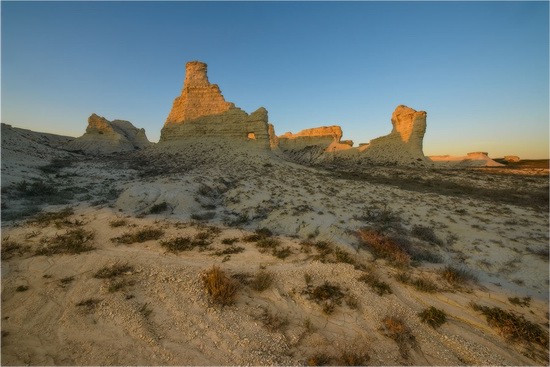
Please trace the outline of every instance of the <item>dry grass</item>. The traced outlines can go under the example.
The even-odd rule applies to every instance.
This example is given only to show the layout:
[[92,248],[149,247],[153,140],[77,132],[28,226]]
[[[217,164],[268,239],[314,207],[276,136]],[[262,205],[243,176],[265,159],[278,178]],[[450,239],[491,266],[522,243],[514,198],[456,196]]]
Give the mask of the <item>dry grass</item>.
[[30,250],[30,247],[11,240],[10,241],[8,236],[2,240],[1,249],[1,259],[6,260],[10,259],[16,256],[21,256]]
[[160,238],[164,235],[164,231],[162,229],[150,228],[144,228],[134,232],[129,232],[125,233],[120,236],[110,239],[115,243],[127,244],[138,243],[142,243],[151,240],[156,240]]
[[95,249],[90,243],[94,237],[93,232],[80,228],[68,230],[65,234],[57,235],[49,240],[45,247],[39,248],[35,253],[36,256],[44,255],[49,256],[56,254],[79,254],[83,252],[91,251]]
[[435,328],[439,327],[446,322],[446,314],[444,311],[431,306],[418,314],[422,322],[426,323],[432,327]]
[[233,304],[236,291],[237,291],[238,287],[237,283],[225,275],[224,271],[214,265],[211,269],[202,274],[202,278],[204,286],[212,301],[223,306]]
[[250,283],[251,288],[255,290],[260,292],[265,290],[271,287],[274,277],[273,273],[266,271],[261,271],[257,272],[254,277]]
[[315,287],[308,285],[306,289],[303,293],[307,295],[312,300],[321,305],[322,309],[325,314],[331,314],[335,309],[336,305],[341,305],[342,300],[345,295],[342,291],[340,286],[334,285],[327,281],[322,285]]
[[367,284],[374,292],[380,296],[382,296],[385,294],[391,294],[392,292],[391,288],[389,284],[380,280],[377,274],[372,271],[364,274],[357,279]]
[[405,284],[411,285],[417,290],[423,292],[429,293],[433,293],[439,291],[439,287],[430,279],[426,277],[413,278],[408,273],[400,272],[396,277],[397,280]]
[[74,209],[68,207],[58,212],[51,212],[41,213],[35,216],[33,219],[29,220],[30,224],[38,225],[43,227],[47,226],[53,222],[65,219],[74,214]]
[[119,276],[128,274],[133,272],[134,268],[128,264],[122,264],[116,263],[110,266],[105,266],[99,270],[94,274],[94,277],[100,279],[107,279],[114,278]]
[[405,267],[411,264],[411,257],[395,240],[377,231],[366,229],[362,229],[357,232],[357,235],[362,245],[370,250],[375,257],[386,259],[392,265],[398,267]]
[[410,328],[407,326],[402,318],[398,316],[388,316],[382,320],[382,324],[385,335],[389,337],[396,342],[399,348],[402,358],[408,358],[408,352],[411,347],[415,345],[415,338]]
[[414,225],[411,231],[411,234],[415,237],[428,242],[432,244],[441,245],[443,244],[443,241],[437,237],[432,228],[420,225]]
[[454,285],[463,285],[468,283],[477,281],[477,278],[468,270],[464,268],[458,268],[448,265],[441,271],[441,275],[443,279],[450,283]]
[[123,226],[125,226],[127,223],[126,219],[121,218],[117,218],[109,222],[110,227],[115,228]]
[[538,325],[527,320],[522,316],[509,311],[505,311],[498,307],[488,307],[472,303],[471,306],[474,310],[482,313],[486,318],[489,325],[497,329],[504,336],[512,340],[518,340],[527,343],[533,343],[538,344],[546,348],[548,348],[549,337],[547,332]]

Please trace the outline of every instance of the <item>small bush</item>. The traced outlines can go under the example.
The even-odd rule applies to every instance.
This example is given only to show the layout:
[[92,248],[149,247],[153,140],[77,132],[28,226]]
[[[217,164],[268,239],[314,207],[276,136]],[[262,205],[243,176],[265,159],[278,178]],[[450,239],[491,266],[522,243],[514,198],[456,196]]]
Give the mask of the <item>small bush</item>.
[[1,253],[1,260],[7,260],[12,258],[15,256],[21,256],[30,250],[30,246],[25,246],[6,238],[2,240]]
[[110,266],[106,266],[97,271],[94,275],[95,278],[102,279],[108,279],[113,278],[133,272],[134,268],[128,264],[122,264],[116,263]]
[[548,333],[538,325],[527,320],[522,316],[502,309],[498,307],[491,307],[483,306],[473,303],[471,305],[474,310],[482,313],[486,318],[489,325],[498,329],[503,336],[513,340],[519,340],[528,343],[535,343],[547,348],[549,340]]
[[269,229],[264,227],[265,228],[260,228],[256,230],[255,229],[255,233],[244,237],[242,241],[249,242],[256,242],[267,239],[273,236],[273,234]]
[[168,208],[168,204],[165,202],[161,202],[163,203],[156,204],[151,207],[149,211],[150,214],[158,214],[163,212],[167,210]]
[[127,222],[125,219],[121,218],[117,218],[109,222],[110,227],[115,228],[119,227],[124,226],[128,223]]
[[245,251],[245,248],[243,247],[238,246],[234,246],[232,247],[226,248],[222,250],[218,250],[213,253],[213,255],[218,256],[228,255],[241,253]]
[[444,311],[431,306],[418,314],[422,322],[426,323],[432,327],[435,328],[439,327],[446,322],[446,314]]
[[525,306],[528,307],[530,306],[531,297],[524,297],[521,299],[517,297],[512,297],[514,298],[509,297],[508,299],[510,303],[518,306],[525,307]]
[[272,238],[262,238],[256,242],[256,247],[260,248],[261,249],[273,249],[280,245],[280,241],[278,239]]
[[50,256],[56,254],[79,254],[83,252],[93,251],[95,248],[88,243],[94,238],[93,232],[80,228],[69,230],[64,234],[56,236],[48,241],[48,245],[39,249],[34,254],[38,256],[43,255]]
[[428,242],[438,245],[442,245],[443,241],[437,237],[432,228],[427,227],[420,225],[414,225],[411,231],[411,234],[415,237]]
[[251,288],[255,290],[260,292],[265,290],[272,286],[273,278],[274,278],[273,273],[265,271],[258,271],[260,272],[256,273],[254,277],[250,283]]
[[342,300],[345,295],[341,289],[339,285],[333,285],[326,280],[323,285],[313,288],[310,286],[307,287],[304,293],[308,295],[310,299],[321,305],[323,312],[327,314],[331,314],[334,310],[336,305],[340,305]]
[[68,276],[70,277],[65,277],[59,280],[59,285],[63,288],[64,288],[70,283],[74,281],[74,276]]
[[410,328],[407,326],[402,318],[398,316],[388,316],[382,320],[382,324],[386,335],[396,342],[399,348],[401,354],[403,358],[408,358],[408,352],[410,348],[415,342],[415,338]]
[[76,304],[77,307],[83,307],[86,311],[90,312],[94,310],[99,304],[103,300],[95,298],[94,298],[91,298],[84,300]]
[[411,260],[410,256],[395,240],[380,233],[379,232],[366,229],[358,230],[358,236],[361,243],[363,245],[370,249],[374,256],[378,258],[382,258],[388,260],[393,265],[399,267],[405,267],[409,265]]
[[110,239],[115,243],[129,244],[136,243],[142,243],[151,240],[156,240],[160,238],[164,235],[164,231],[161,229],[148,228],[144,228],[135,232],[127,232],[120,236]]
[[183,251],[188,251],[192,250],[195,246],[193,242],[190,237],[184,237],[178,236],[180,237],[170,238],[172,239],[160,241],[160,245],[165,248],[170,252],[177,253]]
[[280,259],[284,259],[291,255],[292,253],[292,252],[289,246],[286,247],[281,249],[276,249],[276,248],[272,250],[272,255]]
[[380,280],[378,276],[374,272],[370,272],[362,275],[358,280],[363,282],[367,284],[374,292],[380,296],[382,296],[385,294],[391,294],[392,292],[391,288],[389,284]]
[[212,219],[216,216],[216,212],[214,211],[206,211],[208,212],[199,213],[195,213],[191,215],[191,219],[198,221],[207,221]]
[[227,245],[232,245],[237,242],[239,241],[239,239],[234,237],[235,238],[226,238],[222,239],[221,243]]
[[263,324],[266,328],[272,332],[279,331],[283,328],[289,324],[287,319],[278,315],[270,313],[267,309],[265,309],[260,318],[260,319]]
[[464,268],[456,268],[449,265],[444,268],[441,272],[442,278],[448,282],[454,285],[458,285],[476,281],[477,279],[470,271]]
[[148,318],[151,314],[153,310],[152,309],[148,307],[148,303],[144,303],[139,309],[138,311],[144,318]]
[[308,357],[305,364],[308,366],[327,366],[331,362],[331,358],[327,355],[323,353],[321,353]]
[[65,219],[74,214],[74,209],[68,207],[58,212],[51,212],[41,213],[35,216],[33,219],[29,220],[29,224],[36,224],[44,227],[55,221],[61,220]]
[[431,293],[435,292],[439,290],[438,286],[431,280],[427,278],[413,278],[408,274],[404,272],[397,274],[396,279],[401,282],[413,286],[417,290],[423,292]]
[[29,287],[25,285],[21,285],[17,287],[16,290],[18,292],[23,292],[28,290],[29,288]]
[[337,361],[337,365],[344,366],[366,366],[368,361],[369,361],[370,357],[367,352],[361,352],[353,350],[348,350],[350,351],[345,351],[340,354],[336,359]]
[[225,275],[225,273],[218,266],[213,266],[210,270],[206,271],[202,276],[203,283],[206,290],[213,302],[223,306],[234,304],[234,297],[237,290],[237,284]]

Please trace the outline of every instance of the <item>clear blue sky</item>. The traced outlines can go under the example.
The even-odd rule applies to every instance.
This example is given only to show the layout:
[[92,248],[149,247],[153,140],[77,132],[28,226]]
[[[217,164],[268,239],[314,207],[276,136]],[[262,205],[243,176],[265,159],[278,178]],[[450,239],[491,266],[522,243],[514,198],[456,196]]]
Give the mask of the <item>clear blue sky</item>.
[[152,2],[11,2],[1,1],[1,94],[2,121],[23,128],[75,136],[83,135],[89,114],[94,112],[107,118],[128,120],[138,127],[144,127],[150,140],[157,141],[174,98],[180,94],[186,61],[199,60],[207,63],[210,81],[219,85],[226,99],[250,113],[264,105],[278,134],[319,126],[338,124],[344,129],[344,138],[360,143],[390,133],[392,112],[399,103],[428,112],[428,127],[424,142],[425,155],[462,155],[471,151],[488,151],[491,156],[516,155],[525,158],[548,158],[549,138],[549,2]]

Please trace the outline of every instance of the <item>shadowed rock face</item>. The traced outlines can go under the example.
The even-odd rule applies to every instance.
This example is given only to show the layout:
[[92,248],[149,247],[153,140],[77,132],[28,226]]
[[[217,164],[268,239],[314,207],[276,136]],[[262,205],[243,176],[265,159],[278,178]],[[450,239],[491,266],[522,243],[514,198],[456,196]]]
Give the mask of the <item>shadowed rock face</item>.
[[270,139],[267,110],[262,107],[250,114],[238,108],[232,103],[226,102],[218,86],[208,81],[206,64],[198,61],[193,61],[186,64],[186,75],[181,95],[174,100],[173,106],[161,132],[160,145],[166,143],[189,142],[193,141],[205,143],[228,142],[236,142],[242,147],[252,147],[266,149],[270,149]]
[[147,138],[144,129],[139,129],[129,122],[122,120],[115,120],[111,122],[103,117],[99,116],[94,113],[89,117],[86,131],[84,135],[68,143],[64,148],[71,151],[81,151],[88,154],[108,154],[131,151],[138,149],[143,149],[151,144]]

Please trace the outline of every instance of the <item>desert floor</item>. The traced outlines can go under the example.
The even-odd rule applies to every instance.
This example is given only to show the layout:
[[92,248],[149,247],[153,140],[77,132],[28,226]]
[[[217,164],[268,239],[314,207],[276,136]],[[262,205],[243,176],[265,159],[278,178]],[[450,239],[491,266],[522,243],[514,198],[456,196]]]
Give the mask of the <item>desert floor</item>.
[[281,155],[243,150],[221,145],[187,145],[107,157],[87,157],[55,148],[64,139],[21,130],[4,132],[2,138],[2,365],[317,365],[548,365],[549,229],[548,200],[548,162],[531,162],[499,168],[450,170],[379,167],[349,167],[335,162],[322,167],[306,167],[285,160]]

